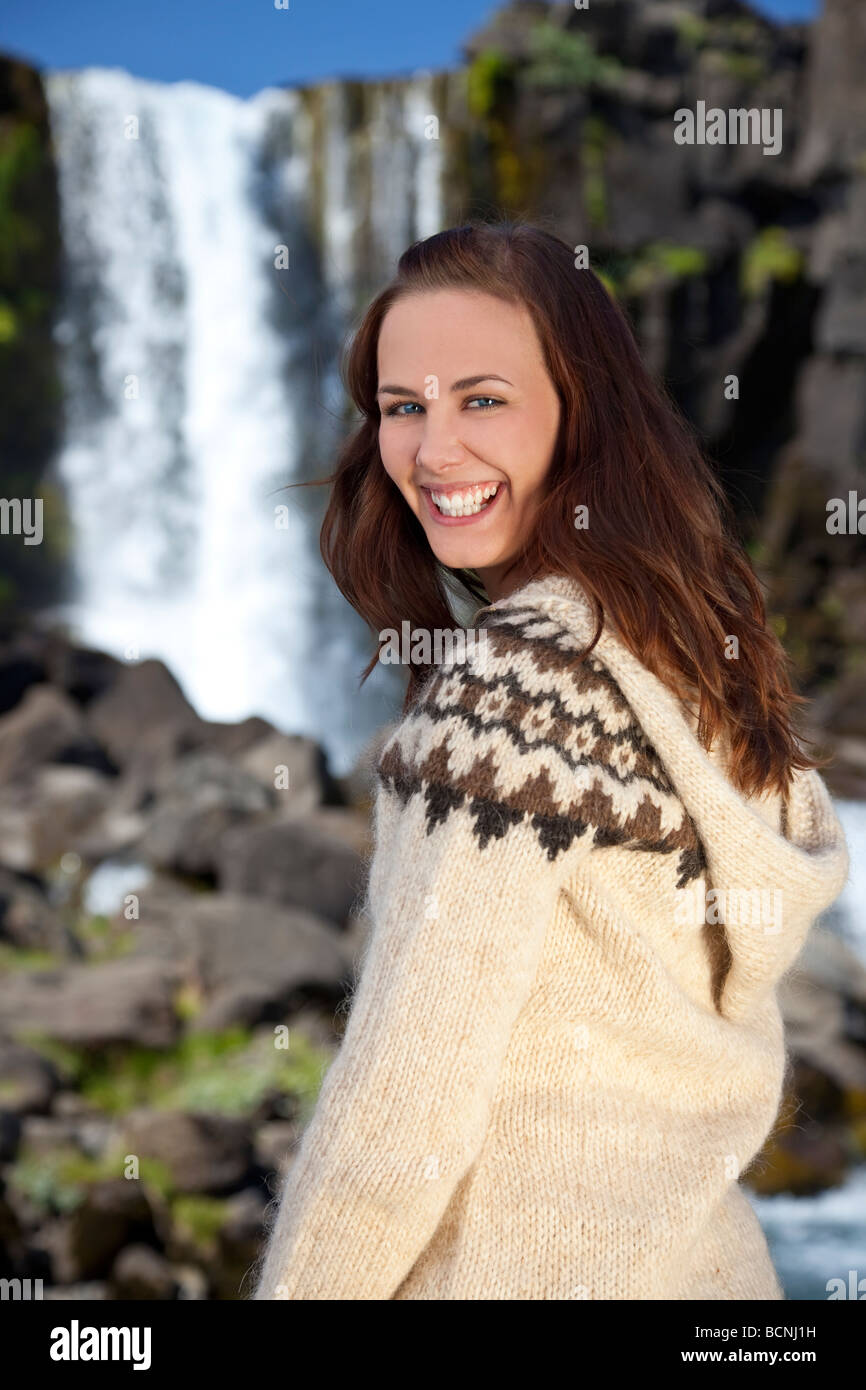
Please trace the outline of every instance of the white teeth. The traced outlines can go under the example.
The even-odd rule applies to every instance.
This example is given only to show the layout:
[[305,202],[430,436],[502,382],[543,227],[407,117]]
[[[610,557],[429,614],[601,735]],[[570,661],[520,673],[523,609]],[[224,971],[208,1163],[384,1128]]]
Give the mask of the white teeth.
[[432,499],[439,510],[445,515],[455,516],[473,515],[482,510],[495,495],[498,490],[499,485],[495,484],[468,490],[463,493],[456,492],[448,495],[431,492]]

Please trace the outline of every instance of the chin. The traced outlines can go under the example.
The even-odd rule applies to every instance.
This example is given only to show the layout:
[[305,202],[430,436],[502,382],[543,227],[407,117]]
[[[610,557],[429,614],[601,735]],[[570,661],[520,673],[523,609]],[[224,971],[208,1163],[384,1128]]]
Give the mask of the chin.
[[435,552],[441,564],[448,568],[474,570],[491,568],[498,562],[477,553],[467,553],[447,554]]

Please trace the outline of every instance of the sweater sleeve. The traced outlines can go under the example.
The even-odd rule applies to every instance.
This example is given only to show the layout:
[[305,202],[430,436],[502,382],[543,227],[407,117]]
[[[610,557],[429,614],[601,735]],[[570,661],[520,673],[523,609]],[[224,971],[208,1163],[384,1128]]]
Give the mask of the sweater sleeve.
[[[480,1152],[510,1036],[531,988],[557,894],[593,841],[593,809],[606,805],[595,762],[584,754],[569,757],[560,741],[539,731],[551,728],[550,691],[515,702],[497,683],[476,679],[469,667],[438,669],[421,699],[385,745],[378,766],[374,846],[365,907],[371,921],[366,953],[341,1046],[323,1081],[316,1106],[290,1170],[256,1275],[255,1299],[391,1299],[432,1236],[458,1183]],[[579,732],[579,696],[574,694],[567,720]]]

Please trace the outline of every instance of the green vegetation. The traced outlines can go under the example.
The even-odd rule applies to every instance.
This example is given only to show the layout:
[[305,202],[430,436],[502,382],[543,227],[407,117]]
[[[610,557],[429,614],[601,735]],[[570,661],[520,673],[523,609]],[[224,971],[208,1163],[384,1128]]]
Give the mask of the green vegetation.
[[59,963],[56,955],[49,951],[45,950],[16,947],[6,942],[0,942],[0,972],[23,971],[31,971],[57,969]]
[[709,256],[698,247],[675,243],[665,239],[646,244],[636,255],[608,254],[594,270],[611,296],[620,300],[639,297],[651,289],[661,286],[671,287],[685,280],[705,274],[709,266]]
[[600,269],[596,269],[595,273],[604,286],[608,293],[613,298],[618,298],[618,288],[616,280],[605,270]]
[[686,10],[673,12],[672,19],[679,43],[689,59],[699,52],[706,67],[748,84],[753,84],[767,77],[770,72],[765,32],[758,21],[744,17],[707,20]]
[[[523,207],[529,198],[531,183],[538,171],[538,158],[518,151],[515,142],[511,117],[516,93],[516,64],[499,50],[491,49],[479,53],[468,68],[466,74],[468,107],[483,133],[489,146],[491,171],[493,178],[492,196],[506,209],[515,210]],[[468,166],[466,173],[470,181],[475,171]]]
[[0,300],[0,343],[12,342],[17,336],[19,329],[19,321],[14,307],[7,302]]
[[[75,964],[95,965],[126,956],[134,950],[138,938],[135,928],[121,928],[104,916],[85,914],[69,923],[71,932],[85,949],[84,959]],[[55,951],[20,947],[8,942],[0,942],[0,970],[24,972],[28,971],[56,969],[70,963]]]
[[628,266],[620,283],[620,291],[625,297],[638,296],[664,283],[675,283],[705,273],[708,265],[708,255],[698,247],[677,244],[667,240],[660,240],[647,245]]
[[38,174],[43,155],[39,133],[35,126],[25,121],[3,124],[0,142],[0,223],[3,235],[0,239],[0,280],[8,282],[13,279],[17,265],[22,254],[39,251],[43,245],[39,225],[28,217],[18,203],[19,187]]
[[[32,1036],[23,1040],[55,1065],[65,1085],[74,1087],[83,1100],[109,1115],[120,1116],[135,1107],[240,1116],[251,1114],[265,1101],[295,1116],[303,1127],[310,1120],[329,1055],[292,1030],[287,1050],[277,1049],[267,1030],[256,1035],[236,1026],[219,1033],[189,1035],[171,1049],[108,1046],[97,1051]],[[126,1154],[121,1146],[94,1159],[68,1143],[49,1150],[24,1145],[8,1173],[8,1182],[45,1213],[60,1214],[74,1210],[93,1183],[125,1175]],[[137,1158],[140,1181],[170,1203],[181,1234],[200,1247],[210,1244],[224,1219],[224,1200],[178,1194],[170,1170],[164,1162],[144,1156]],[[14,1095],[14,1081],[6,1082],[7,1094]]]
[[495,48],[480,52],[467,68],[467,100],[470,112],[478,119],[485,119],[500,110],[513,93],[514,65],[508,57]]
[[[123,1176],[124,1155],[117,1152],[95,1159],[70,1146],[45,1151],[32,1149],[25,1146],[9,1169],[7,1180],[10,1185],[45,1213],[62,1214],[72,1211],[83,1201],[90,1186],[98,1182]],[[139,1162],[140,1179],[165,1198],[172,1192],[171,1176],[165,1164],[157,1160],[142,1158]]]
[[726,45],[753,48],[762,42],[765,32],[761,23],[757,19],[746,16],[722,18],[715,20],[712,25],[712,33]]
[[792,282],[802,274],[804,260],[803,255],[792,243],[785,229],[778,227],[766,227],[756,236],[744,252],[740,269],[740,287],[745,297],[752,298],[761,295],[772,281]]
[[170,1049],[113,1046],[101,1048],[97,1054],[48,1039],[28,1039],[29,1044],[56,1064],[62,1075],[89,1103],[110,1114],[121,1114],[134,1107],[243,1115],[255,1109],[266,1097],[275,1093],[294,1100],[304,1120],[312,1111],[328,1056],[300,1034],[290,1030],[288,1049],[277,1049],[266,1032],[255,1036],[242,1027],[234,1027],[218,1033],[199,1033],[186,1036]]
[[714,49],[706,49],[705,56],[706,67],[711,70],[722,73],[746,84],[752,85],[768,77],[769,70],[766,60],[758,54],[742,52],[730,49]]
[[679,41],[687,48],[693,51],[704,45],[708,40],[712,31],[708,21],[687,10],[682,10],[674,13],[672,19]]
[[227,1199],[208,1196],[183,1194],[175,1197],[171,1202],[172,1222],[176,1234],[180,1239],[189,1241],[203,1253],[213,1253],[216,1239],[226,1219]]
[[584,35],[567,31],[547,21],[535,24],[530,32],[529,61],[522,74],[522,80],[531,87],[587,87],[593,85],[614,85],[622,70],[622,65],[615,58],[599,55],[591,41]]
[[83,915],[73,924],[72,931],[86,949],[88,963],[95,964],[122,957],[132,953],[138,938],[135,928],[119,928],[105,915]]
[[604,173],[604,163],[611,132],[605,121],[600,116],[589,116],[583,124],[581,152],[583,172],[583,198],[590,225],[594,228],[604,228],[608,219],[608,207],[607,188]]

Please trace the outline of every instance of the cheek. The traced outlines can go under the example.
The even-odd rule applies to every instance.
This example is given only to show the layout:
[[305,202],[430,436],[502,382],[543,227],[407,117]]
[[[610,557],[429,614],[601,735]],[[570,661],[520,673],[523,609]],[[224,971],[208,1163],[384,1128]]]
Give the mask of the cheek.
[[389,423],[380,427],[378,438],[380,454],[383,460],[390,459],[395,461],[404,459],[407,453],[407,431],[403,428],[395,428]]
[[531,489],[548,469],[556,434],[554,429],[552,434],[549,420],[528,415],[518,418],[512,417],[498,433],[497,450],[502,462],[513,468],[513,478],[516,488]]
[[379,451],[384,469],[393,482],[401,491],[405,490],[406,485],[412,474],[414,466],[414,454],[407,448],[403,432],[383,427],[379,432],[378,441]]
[[383,427],[379,429],[378,438],[378,443],[380,455],[387,472],[391,472],[395,455],[393,445],[393,439],[388,429]]

